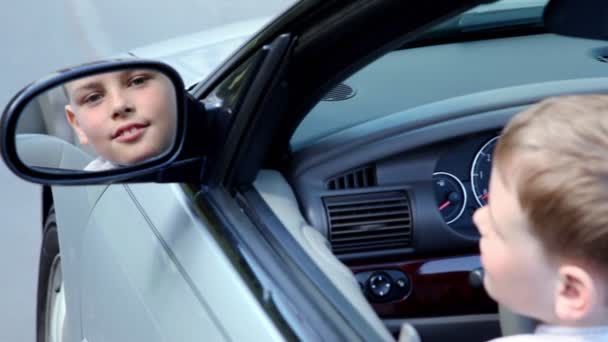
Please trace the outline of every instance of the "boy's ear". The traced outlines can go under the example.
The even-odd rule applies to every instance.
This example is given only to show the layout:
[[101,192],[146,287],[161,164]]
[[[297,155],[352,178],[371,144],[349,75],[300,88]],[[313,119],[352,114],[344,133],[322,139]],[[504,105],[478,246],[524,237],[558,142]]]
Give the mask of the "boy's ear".
[[558,285],[556,289],[555,314],[563,322],[570,322],[579,321],[585,318],[592,311],[594,302],[598,300],[595,285],[591,276],[586,270],[579,266],[568,264],[559,267],[559,278]]
[[89,142],[88,138],[84,132],[80,127],[75,114],[70,105],[69,104],[65,106],[65,108],[66,116],[67,120],[72,127],[76,133],[78,137],[81,144],[88,144]]

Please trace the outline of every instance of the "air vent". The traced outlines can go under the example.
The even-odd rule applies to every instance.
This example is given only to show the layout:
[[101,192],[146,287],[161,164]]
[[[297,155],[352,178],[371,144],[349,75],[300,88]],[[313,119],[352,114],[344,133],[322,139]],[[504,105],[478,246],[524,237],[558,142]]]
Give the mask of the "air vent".
[[330,197],[323,198],[329,224],[329,235],[333,252],[337,254],[377,251],[409,247],[412,239],[412,226],[410,206],[406,193],[399,191]]
[[371,166],[368,166],[353,170],[330,179],[326,182],[326,186],[327,190],[335,190],[356,189],[370,187],[377,185],[376,177],[375,172],[375,167]]
[[354,96],[356,92],[353,88],[343,83],[340,83],[329,91],[322,99],[324,101],[340,101],[348,99]]

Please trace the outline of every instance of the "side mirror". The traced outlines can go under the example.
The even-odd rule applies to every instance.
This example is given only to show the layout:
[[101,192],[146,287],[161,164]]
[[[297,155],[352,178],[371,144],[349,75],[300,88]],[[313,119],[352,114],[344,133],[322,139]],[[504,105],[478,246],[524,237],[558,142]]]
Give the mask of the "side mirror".
[[176,157],[182,148],[185,132],[185,111],[186,95],[183,83],[178,73],[168,65],[159,62],[133,59],[97,62],[63,70],[42,79],[26,87],[11,100],[4,111],[1,125],[2,135],[2,155],[9,168],[21,178],[41,184],[93,184],[106,183],[127,178],[131,179],[155,172],[169,165]]
[[557,34],[576,37],[592,39],[608,40],[608,1],[602,0],[551,0],[545,8],[543,17],[544,21],[544,25],[548,31]]

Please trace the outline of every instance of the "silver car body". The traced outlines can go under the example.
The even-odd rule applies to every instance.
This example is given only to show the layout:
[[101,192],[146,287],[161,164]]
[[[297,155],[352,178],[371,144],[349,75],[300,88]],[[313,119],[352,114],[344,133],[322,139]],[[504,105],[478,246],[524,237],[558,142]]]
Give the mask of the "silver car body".
[[208,223],[191,207],[182,186],[174,184],[141,184],[86,187],[58,187],[53,189],[59,229],[67,312],[63,341],[130,341],[261,340],[270,341],[281,340],[281,336],[264,313],[258,302],[236,271],[206,227]]
[[[250,340],[276,341],[283,339],[278,331],[214,238],[209,233],[206,220],[192,207],[183,187],[177,184],[139,184],[77,187],[53,187],[52,191],[59,233],[66,308],[66,320],[63,333],[65,341],[197,341]],[[187,85],[202,79],[268,20],[264,18],[236,24],[133,50],[132,55],[162,60],[177,68]]]

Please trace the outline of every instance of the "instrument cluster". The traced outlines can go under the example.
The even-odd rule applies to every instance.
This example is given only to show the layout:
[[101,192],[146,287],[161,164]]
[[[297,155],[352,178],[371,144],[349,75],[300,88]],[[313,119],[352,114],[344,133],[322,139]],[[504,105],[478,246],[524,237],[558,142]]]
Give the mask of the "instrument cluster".
[[492,165],[493,151],[498,139],[497,135],[479,137],[454,145],[441,157],[433,174],[433,187],[438,210],[446,223],[454,230],[462,234],[472,237],[479,237],[472,221],[472,215],[476,209],[487,204],[489,193],[488,188]]

